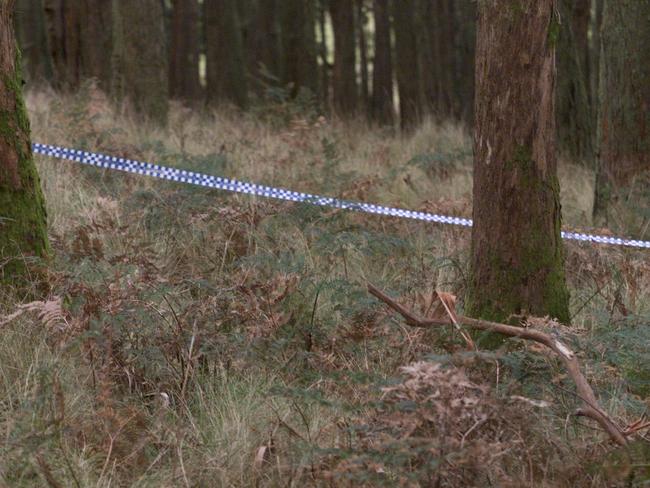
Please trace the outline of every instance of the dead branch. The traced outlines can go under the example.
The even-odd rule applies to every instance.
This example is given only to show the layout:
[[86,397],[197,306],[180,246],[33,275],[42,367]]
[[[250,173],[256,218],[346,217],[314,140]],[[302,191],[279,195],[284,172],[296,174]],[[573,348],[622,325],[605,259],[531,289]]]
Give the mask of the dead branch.
[[[588,417],[597,422],[609,435],[613,441],[620,445],[626,445],[627,441],[623,432],[600,406],[593,390],[581,371],[575,354],[563,343],[550,335],[535,329],[513,326],[466,317],[458,315],[457,320],[460,324],[474,329],[499,333],[509,337],[516,337],[542,344],[556,353],[563,363],[576,386],[578,396],[584,404],[583,408],[576,410],[575,415]],[[427,327],[446,326],[450,324],[450,320],[439,318],[430,319],[420,317],[393,299],[371,284],[368,284],[368,291],[404,317],[408,325],[418,327]]]

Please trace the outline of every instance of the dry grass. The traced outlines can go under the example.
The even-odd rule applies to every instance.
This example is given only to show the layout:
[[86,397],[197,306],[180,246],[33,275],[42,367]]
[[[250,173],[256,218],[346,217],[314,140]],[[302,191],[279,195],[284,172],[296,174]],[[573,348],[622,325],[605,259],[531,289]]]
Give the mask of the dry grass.
[[[111,173],[38,157],[55,256],[51,265],[49,302],[22,306],[15,290],[0,290],[0,424],[4,438],[0,450],[0,480],[7,486],[429,486],[437,480],[440,486],[612,486],[647,482],[648,450],[640,439],[629,456],[615,451],[593,425],[569,415],[578,402],[555,360],[514,341],[489,360],[461,355],[462,342],[450,332],[410,330],[364,292],[369,279],[416,307],[423,293],[439,287],[462,296],[469,241],[467,230],[292,205]],[[471,214],[471,142],[462,127],[427,123],[411,137],[314,117],[307,107],[266,107],[249,116],[226,110],[202,116],[174,106],[167,131],[145,125],[113,107],[90,85],[73,97],[41,91],[28,94],[34,141],[84,148],[295,189],[464,216]],[[574,316],[573,346],[582,353],[588,374],[608,411],[624,425],[647,412],[650,374],[647,348],[650,288],[649,262],[644,252],[569,244],[567,262]],[[563,161],[560,172],[563,206],[568,225],[587,228],[592,205],[593,173]],[[431,395],[437,386],[454,407],[447,410]],[[465,378],[471,394],[457,386],[457,378]],[[481,408],[456,402],[475,397]],[[399,368],[420,361],[416,369]],[[519,405],[512,398],[530,398]]]

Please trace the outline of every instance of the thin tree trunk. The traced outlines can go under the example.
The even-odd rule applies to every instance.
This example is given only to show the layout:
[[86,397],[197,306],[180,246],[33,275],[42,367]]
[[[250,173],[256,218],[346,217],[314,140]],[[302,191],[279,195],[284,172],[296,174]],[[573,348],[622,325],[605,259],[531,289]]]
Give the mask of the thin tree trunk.
[[415,24],[415,0],[400,0],[393,3],[393,12],[395,36],[396,62],[396,69],[398,88],[400,112],[400,123],[402,130],[407,131],[411,130],[418,125],[422,116],[420,89],[420,72],[417,51],[417,40]]
[[393,125],[394,121],[393,86],[393,72],[390,16],[388,0],[374,0],[375,35],[375,51],[373,71],[373,86],[371,108],[372,120],[381,125]]
[[585,74],[586,69],[587,51],[586,39],[587,33],[584,25],[584,6],[577,4],[571,0],[559,0],[560,17],[565,20],[561,23],[557,48],[558,83],[556,91],[558,138],[558,149],[576,161],[589,163],[593,158],[593,134],[591,108],[589,104],[588,85],[588,78]]
[[605,0],[601,33],[600,80],[600,104],[598,129],[599,141],[599,156],[595,210],[596,221],[607,224],[607,208],[610,199],[615,196],[617,187],[630,184],[636,175],[650,170],[650,49],[650,1],[625,2]]
[[53,74],[52,62],[48,46],[45,19],[43,0],[20,0],[16,2],[15,15],[15,21],[16,33],[23,60],[23,73],[29,81],[37,82],[50,81]]
[[28,259],[33,256],[44,257],[48,254],[48,245],[45,206],[38,175],[33,159],[30,137],[30,128],[22,93],[22,77],[20,63],[20,56],[16,48],[13,25],[14,0],[5,0],[0,3],[0,151],[0,281],[18,283],[26,272]]
[[340,116],[352,116],[356,114],[358,99],[356,76],[356,61],[354,11],[352,0],[330,0],[330,12],[334,33],[334,48],[333,95],[334,109]]
[[283,82],[291,87],[291,96],[295,97],[303,88],[309,90],[313,96],[318,96],[318,73],[317,50],[315,34],[316,23],[315,10],[316,6],[313,0],[282,0],[282,28],[283,66]]
[[479,3],[476,69],[476,119],[474,141],[474,171],[472,247],[466,309],[468,314],[483,319],[506,322],[517,314],[554,317],[565,323],[569,322],[568,293],[565,281],[562,243],[560,234],[561,220],[559,185],[556,172],[554,95],[555,69],[553,34],[557,21],[553,0],[522,0],[514,7],[507,0],[487,0]]
[[199,79],[199,15],[200,13],[198,0],[174,0],[171,27],[171,36],[169,66],[169,90],[171,98],[176,98],[186,101],[197,101],[201,95],[201,89]]
[[80,4],[62,0],[44,0],[44,4],[47,26],[48,42],[53,62],[55,86],[67,89],[73,89],[78,87],[82,78],[81,37]]
[[326,27],[327,23],[327,4],[329,0],[320,0],[318,7],[318,25],[320,37],[319,54],[321,61],[321,94],[323,106],[327,109],[330,108],[330,70],[331,68],[328,57],[327,31]]
[[278,17],[278,0],[258,0],[254,20],[254,25],[250,37],[250,43],[247,52],[249,69],[254,81],[255,92],[263,96],[265,87],[270,84],[277,86],[281,80],[280,56],[281,57],[279,24]]
[[111,89],[118,100],[128,100],[137,112],[161,124],[166,124],[168,109],[168,58],[165,42],[164,23],[162,3],[158,0],[140,0],[136,2],[129,0],[113,0],[113,76]]
[[473,127],[474,117],[474,82],[476,39],[476,2],[470,1],[453,2],[455,25],[455,40],[454,44],[455,62],[454,78],[455,92],[457,97],[455,118],[464,123],[469,127]]
[[365,29],[366,23],[366,14],[364,8],[364,0],[356,0],[356,12],[359,50],[360,56],[361,89],[361,104],[362,102],[364,112],[367,112],[369,104],[369,83],[368,60],[367,45]]
[[242,36],[239,23],[236,0],[205,0],[204,9],[207,67],[207,99],[209,104],[216,104],[228,101],[233,103],[244,110],[248,104],[248,97]]

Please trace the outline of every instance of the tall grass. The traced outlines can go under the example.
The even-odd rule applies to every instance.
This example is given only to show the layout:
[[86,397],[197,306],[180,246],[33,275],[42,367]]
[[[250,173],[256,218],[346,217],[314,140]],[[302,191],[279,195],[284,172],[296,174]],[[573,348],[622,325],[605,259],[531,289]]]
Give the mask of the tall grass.
[[[466,230],[276,202],[105,171],[38,157],[38,165],[46,198],[54,256],[49,265],[50,297],[62,298],[62,315],[45,319],[36,305],[0,327],[0,423],[3,435],[0,457],[0,479],[7,486],[429,486],[436,483],[449,486],[604,486],[647,479],[647,449],[626,456],[613,450],[593,425],[570,416],[578,402],[558,363],[515,341],[490,360],[466,358],[454,332],[410,329],[365,293],[366,281],[374,282],[417,309],[435,287],[463,296],[470,233]],[[167,129],[150,127],[111,105],[91,84],[75,96],[39,91],[27,94],[34,141],[88,149],[305,191],[470,217],[471,213],[471,139],[463,128],[427,122],[412,136],[316,117],[307,106],[264,107],[252,116],[225,110],[201,115],[175,105]],[[607,409],[624,425],[647,412],[650,374],[647,346],[650,276],[644,252],[567,243],[567,268],[572,294],[573,330],[567,331]],[[480,410],[450,410],[430,419],[432,377],[456,399],[453,386],[427,368],[422,387],[412,387],[399,367],[423,360],[457,368],[482,390],[479,400],[489,420],[459,444],[444,432],[458,428],[453,416],[474,415]],[[565,224],[583,228],[590,223],[594,176],[590,171],[565,161],[560,168]],[[0,324],[23,300],[17,290],[0,291]],[[412,395],[411,403],[394,400],[389,391]],[[512,397],[530,398],[525,405]]]

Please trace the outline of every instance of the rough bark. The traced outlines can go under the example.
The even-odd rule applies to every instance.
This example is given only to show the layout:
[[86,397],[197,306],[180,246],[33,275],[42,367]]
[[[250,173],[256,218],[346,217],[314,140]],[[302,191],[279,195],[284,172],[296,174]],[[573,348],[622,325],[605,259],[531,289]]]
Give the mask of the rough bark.
[[468,314],[482,319],[505,322],[514,314],[554,317],[565,323],[569,322],[568,293],[565,281],[562,243],[560,235],[561,213],[556,165],[554,97],[555,81],[555,53],[553,34],[557,20],[553,0],[522,0],[515,4],[505,0],[487,0],[479,3],[476,68],[476,92],[474,146],[474,170],[472,246],[466,308]]
[[601,33],[600,84],[600,102],[598,128],[599,146],[599,157],[595,213],[596,220],[606,224],[608,201],[616,192],[617,187],[630,184],[635,176],[650,170],[650,49],[650,0],[627,2],[605,0]]
[[9,282],[20,282],[27,270],[27,262],[31,256],[44,257],[48,254],[48,245],[46,221],[46,212],[38,174],[33,159],[31,148],[29,123],[22,95],[22,79],[20,63],[20,55],[16,47],[12,22],[13,0],[5,0],[0,3],[0,281]]
[[375,50],[373,70],[373,86],[371,104],[371,116],[373,121],[381,125],[392,125],[394,121],[393,86],[393,66],[392,57],[390,13],[388,0],[374,0]]
[[239,23],[236,0],[204,0],[204,13],[207,71],[207,102],[212,105],[227,102],[233,103],[240,108],[245,109],[248,104],[248,95],[242,34]]
[[199,80],[199,49],[200,45],[199,26],[199,4],[197,0],[174,0],[171,22],[171,33],[169,56],[169,93],[171,97],[190,102],[198,100],[202,94]]
[[358,99],[358,91],[356,79],[356,56],[355,37],[354,6],[352,0],[330,0],[330,12],[334,34],[334,65],[332,82],[333,88],[333,101],[335,111],[342,116],[352,116],[356,114]]
[[294,98],[303,89],[308,89],[314,96],[318,95],[319,86],[318,75],[317,49],[315,33],[316,24],[315,11],[315,4],[313,0],[282,0],[282,24],[283,76],[283,83],[291,87],[291,94]]
[[15,21],[16,33],[23,60],[23,73],[28,81],[35,82],[49,81],[53,73],[52,62],[48,46],[45,20],[43,0],[17,0],[15,10]]
[[164,19],[162,3],[158,0],[141,0],[137,2],[130,0],[113,0],[113,70],[112,91],[118,100],[128,100],[138,113],[160,124],[166,123],[168,108],[168,76],[167,51],[165,47]]
[[[558,149],[575,161],[590,164],[593,159],[593,149],[594,135],[588,90],[587,61],[587,32],[589,16],[588,1],[559,0],[559,9],[561,21],[559,28],[559,36],[557,40],[557,65],[556,112],[558,132]],[[587,4],[585,24],[585,3]]]
[[422,116],[420,82],[420,71],[419,66],[415,16],[416,12],[416,0],[402,0],[393,2],[393,17],[394,21],[396,70],[399,98],[400,124],[403,131],[409,131],[419,124]]

